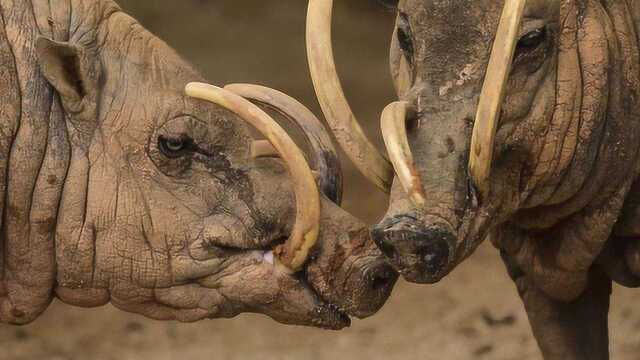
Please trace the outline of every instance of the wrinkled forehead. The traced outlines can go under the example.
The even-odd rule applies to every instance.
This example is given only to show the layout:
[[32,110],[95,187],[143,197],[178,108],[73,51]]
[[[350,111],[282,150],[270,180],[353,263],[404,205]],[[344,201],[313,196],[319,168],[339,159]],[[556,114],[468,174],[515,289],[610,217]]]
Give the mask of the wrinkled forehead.
[[407,11],[413,11],[423,13],[428,16],[435,17],[447,21],[453,17],[463,17],[481,9],[484,10],[489,10],[492,8],[501,8],[504,4],[504,0],[401,0],[399,3],[399,9]]
[[461,29],[469,30],[478,29],[484,29],[497,24],[502,8],[504,4],[504,0],[402,0],[399,4],[399,11],[411,19],[412,25],[423,31],[425,26],[434,31],[427,31],[423,36],[439,33],[455,32]]
[[[479,78],[489,59],[492,44],[497,31],[505,0],[400,0],[398,7],[400,16],[405,17],[410,25],[415,49],[415,69],[420,79],[439,86],[450,81],[458,81],[472,74]],[[525,12],[525,18],[546,20],[556,14],[560,0],[528,0]]]
[[[481,27],[491,25],[496,25],[503,8],[505,4],[505,0],[401,0],[399,3],[399,9],[412,17],[435,24],[446,26],[446,25],[453,26],[461,25]],[[556,13],[559,8],[561,2],[571,2],[571,0],[529,0],[526,2],[525,17],[538,18],[545,18]]]
[[399,15],[406,18],[410,26],[415,49],[414,65],[419,77],[423,77],[430,82],[439,83],[450,81],[453,75],[474,64],[481,62],[486,58],[489,53],[491,42],[495,36],[503,4],[502,0],[404,0],[399,3]]

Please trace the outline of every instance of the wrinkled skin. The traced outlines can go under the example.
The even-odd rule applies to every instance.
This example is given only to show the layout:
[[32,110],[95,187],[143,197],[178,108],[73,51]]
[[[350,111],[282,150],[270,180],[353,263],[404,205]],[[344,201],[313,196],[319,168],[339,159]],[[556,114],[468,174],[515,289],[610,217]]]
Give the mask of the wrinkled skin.
[[[384,220],[376,226],[374,238],[407,280],[422,283],[438,282],[474,251],[488,236],[500,250],[528,311],[532,328],[547,359],[608,359],[607,316],[612,279],[626,286],[640,286],[640,253],[637,181],[638,177],[640,60],[637,32],[640,27],[640,0],[528,0],[501,115],[488,195],[480,196],[467,172],[473,123],[484,77],[504,0],[401,0],[391,55],[392,70],[401,99],[408,101],[414,112],[408,123],[409,142],[427,194],[426,207],[419,209],[413,206],[397,181],[392,190],[390,208]],[[408,60],[410,85],[402,85],[401,58]]]
[[322,203],[322,230],[314,256],[303,274],[290,274],[271,264],[267,251],[287,237],[295,219],[295,203],[290,179],[280,159],[252,160],[249,155],[250,138],[248,128],[234,114],[210,104],[187,98],[182,91],[187,83],[204,79],[172,50],[108,0],[76,0],[42,1],[1,0],[0,48],[2,103],[0,127],[0,155],[3,218],[0,254],[0,321],[21,324],[33,321],[55,296],[68,304],[89,307],[111,303],[124,310],[163,320],[193,321],[205,318],[231,317],[243,312],[261,312],[283,323],[309,325],[335,329],[349,325],[347,314],[364,317],[380,309],[397,278],[373,243],[365,226],[326,199]]

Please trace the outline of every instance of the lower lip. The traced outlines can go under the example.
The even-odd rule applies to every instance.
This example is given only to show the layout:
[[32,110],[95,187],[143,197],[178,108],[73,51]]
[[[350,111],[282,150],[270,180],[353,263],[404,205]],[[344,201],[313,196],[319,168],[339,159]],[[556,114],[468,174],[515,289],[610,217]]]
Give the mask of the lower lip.
[[[326,311],[330,311],[333,312],[336,320],[333,324],[323,326],[320,324],[316,324],[317,326],[324,327],[328,329],[337,330],[350,326],[351,321],[348,315],[337,306],[332,304],[326,304]],[[266,251],[262,253],[262,261],[274,266],[275,260],[273,251]]]

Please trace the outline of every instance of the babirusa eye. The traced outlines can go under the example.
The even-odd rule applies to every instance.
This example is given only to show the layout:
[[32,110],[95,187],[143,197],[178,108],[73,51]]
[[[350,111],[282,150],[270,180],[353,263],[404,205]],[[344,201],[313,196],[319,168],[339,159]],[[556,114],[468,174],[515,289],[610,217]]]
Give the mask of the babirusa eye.
[[192,149],[193,140],[187,136],[181,135],[179,136],[160,136],[158,140],[158,146],[161,152],[166,156],[170,158],[175,158],[180,157],[188,153]]
[[531,50],[536,48],[542,44],[546,39],[546,30],[543,26],[543,28],[537,29],[529,32],[521,37],[517,45],[517,50],[522,51]]

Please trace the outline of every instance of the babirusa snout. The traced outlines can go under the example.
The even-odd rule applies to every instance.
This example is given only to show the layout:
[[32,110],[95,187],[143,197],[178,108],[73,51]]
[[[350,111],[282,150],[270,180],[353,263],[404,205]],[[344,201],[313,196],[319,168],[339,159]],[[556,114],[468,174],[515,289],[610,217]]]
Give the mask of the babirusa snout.
[[380,309],[390,295],[398,275],[372,240],[370,231],[365,224],[357,220],[330,202],[322,201],[322,238],[313,253],[314,260],[309,262],[306,268],[306,274],[310,283],[322,297],[337,305],[349,314],[362,318],[372,315]]
[[373,232],[373,237],[376,243],[382,251],[400,270],[403,276],[410,281],[421,283],[433,283],[439,281],[446,273],[447,267],[455,251],[457,240],[457,234],[450,224],[442,219],[434,217],[420,219],[410,216],[398,216],[390,218],[375,226]]

